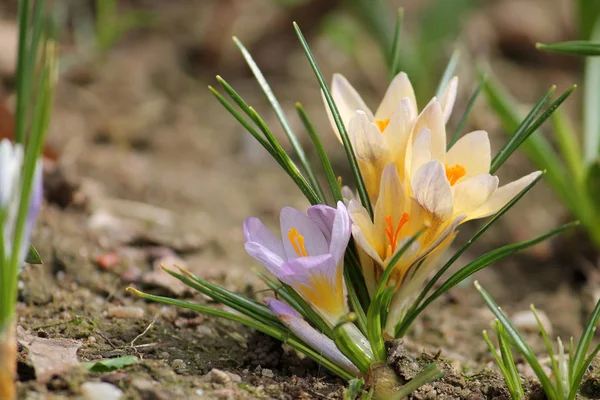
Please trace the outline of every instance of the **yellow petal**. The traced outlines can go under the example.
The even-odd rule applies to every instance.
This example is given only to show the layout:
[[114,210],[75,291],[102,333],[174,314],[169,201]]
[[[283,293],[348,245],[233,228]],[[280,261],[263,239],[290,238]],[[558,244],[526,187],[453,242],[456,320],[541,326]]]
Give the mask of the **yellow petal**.
[[487,201],[497,188],[498,186],[498,177],[487,174],[482,174],[463,181],[453,187],[454,197],[454,213],[457,214],[469,213],[474,211]]
[[391,119],[393,114],[395,113],[401,100],[405,98],[411,103],[412,106],[416,111],[417,107],[414,90],[406,73],[400,72],[391,82],[382,101],[375,114],[375,119],[382,120],[387,119]]
[[[364,102],[361,97],[343,75],[339,74],[334,74],[331,86],[331,93],[346,129],[348,129],[349,120],[355,115],[356,110],[361,110],[368,116],[370,120],[373,120],[373,115],[371,111]],[[327,113],[331,124],[340,142],[341,138],[333,117],[323,93],[322,95]]]
[[475,176],[489,173],[491,158],[491,148],[489,139],[486,131],[479,130],[471,132],[465,135],[456,142],[448,152],[443,160],[445,164],[450,166],[455,165],[460,165],[465,168],[466,173],[462,180]]

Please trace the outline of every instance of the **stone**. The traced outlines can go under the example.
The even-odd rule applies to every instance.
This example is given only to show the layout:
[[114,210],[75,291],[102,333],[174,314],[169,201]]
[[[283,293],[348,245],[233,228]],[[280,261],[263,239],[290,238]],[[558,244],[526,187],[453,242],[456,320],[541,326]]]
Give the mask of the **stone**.
[[109,383],[103,382],[87,382],[81,385],[81,391],[85,400],[118,400],[122,398],[123,394],[121,390],[115,386]]

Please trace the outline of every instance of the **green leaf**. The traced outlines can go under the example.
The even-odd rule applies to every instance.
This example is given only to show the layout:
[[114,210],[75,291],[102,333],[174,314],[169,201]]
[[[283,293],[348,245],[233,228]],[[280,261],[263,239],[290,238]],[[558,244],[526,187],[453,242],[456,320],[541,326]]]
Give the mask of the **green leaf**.
[[309,136],[316,150],[322,165],[323,170],[324,170],[329,187],[334,199],[334,202],[343,201],[343,197],[337,180],[330,161],[322,143],[302,105],[300,103],[296,103],[296,108],[299,116],[302,121]]
[[390,83],[394,78],[399,72],[400,58],[400,42],[401,28],[403,23],[404,11],[402,8],[398,8],[396,23],[390,61]]
[[453,146],[460,137],[461,132],[466,124],[468,117],[478,97],[482,90],[484,85],[487,78],[485,74],[480,78],[480,82],[470,98],[463,114],[457,126],[454,134],[448,144],[448,150]]
[[[584,153],[586,163],[591,163],[595,161],[600,152],[600,113],[597,112],[600,107],[600,57],[590,57],[585,60],[584,79],[584,89],[582,105],[583,105],[583,123]],[[592,33],[592,40],[600,41],[600,23],[597,23]]]
[[588,350],[598,323],[600,320],[600,299],[596,304],[596,305],[585,327],[582,335],[579,341],[572,360],[571,380],[572,384],[582,377],[587,367],[585,363],[586,354]]
[[322,203],[325,203],[325,197],[322,189],[317,179],[299,140],[293,130],[279,102],[258,66],[255,62],[251,55],[238,38],[234,37],[233,40],[239,49],[266,96],[293,148],[313,188],[320,198]]
[[536,46],[537,49],[546,51],[570,54],[584,56],[600,56],[600,42],[586,41],[568,41],[566,42],[562,42],[549,44],[537,43]]
[[414,310],[411,308],[403,320],[396,326],[395,333],[395,337],[402,337],[406,332],[413,321],[429,304],[446,292],[476,272],[488,266],[493,263],[537,244],[579,224],[578,222],[573,222],[564,225],[552,231],[532,239],[507,245],[493,250],[478,258],[464,266],[450,277],[435,291],[418,306]]
[[116,358],[100,360],[100,361],[82,363],[85,369],[89,371],[99,373],[108,372],[121,369],[131,365],[137,364],[140,360],[136,357],[131,355],[127,355]]
[[500,321],[496,320],[496,329],[498,336],[499,346],[503,361],[503,363],[510,378],[511,393],[515,392],[515,399],[519,400],[523,398],[524,394],[520,379],[509,344],[509,341],[504,328]]
[[444,375],[444,372],[438,368],[438,366],[434,363],[430,363],[425,369],[425,370],[413,378],[390,397],[390,400],[400,400],[405,398],[417,389],[427,383],[432,382],[440,378]]
[[223,318],[236,322],[257,330],[273,337],[287,344],[316,361],[335,374],[347,380],[354,378],[351,374],[347,372],[299,340],[291,333],[257,321],[252,319],[228,312],[179,300],[161,296],[157,296],[145,293],[130,287],[126,290],[140,297],[164,304],[185,308],[205,314]]
[[491,311],[502,324],[506,331],[506,335],[510,338],[514,346],[530,365],[541,383],[545,393],[550,400],[559,400],[555,389],[550,379],[546,374],[542,366],[539,362],[536,356],[507,317],[503,313],[495,302],[487,292],[483,288],[476,280],[475,286],[488,306]]
[[25,262],[29,263],[30,264],[37,264],[39,265],[43,264],[41,257],[38,252],[33,245],[30,245],[29,248],[26,258]]
[[298,25],[294,21],[294,27],[309,62],[318,81],[324,95],[341,137],[355,182],[357,187],[357,191],[362,204],[368,212],[371,217],[373,217],[373,212],[372,205],[365,187],[364,181],[355,156],[350,139],[328,86],[318,66],[310,48]]

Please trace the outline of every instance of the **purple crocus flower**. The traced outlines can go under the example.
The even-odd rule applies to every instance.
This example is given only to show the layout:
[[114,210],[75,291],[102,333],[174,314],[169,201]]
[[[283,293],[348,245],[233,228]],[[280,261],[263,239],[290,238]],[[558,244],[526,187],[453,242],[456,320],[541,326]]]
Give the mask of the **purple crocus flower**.
[[262,263],[281,281],[291,286],[333,327],[348,312],[343,275],[343,259],[351,233],[351,222],[346,208],[342,202],[337,202],[337,209],[324,205],[316,205],[309,208],[306,214],[290,207],[285,207],[281,210],[280,223],[283,240],[277,237],[256,217],[250,217],[244,223],[245,248],[248,254]]
[[[10,261],[14,238],[21,193],[23,160],[23,150],[21,145],[17,144],[13,145],[8,139],[3,139],[0,143],[0,208],[5,214],[3,230],[3,236],[5,252],[5,262]],[[29,246],[30,237],[42,203],[43,195],[42,172],[42,162],[38,161],[34,173],[30,197],[19,249],[18,250],[18,261],[21,266],[25,260]]]
[[354,376],[358,376],[360,372],[357,368],[337,347],[334,341],[329,338],[315,329],[303,319],[301,315],[288,305],[282,302],[272,298],[266,298],[263,300],[280,321],[286,326],[299,338],[310,347],[319,352],[325,357]]

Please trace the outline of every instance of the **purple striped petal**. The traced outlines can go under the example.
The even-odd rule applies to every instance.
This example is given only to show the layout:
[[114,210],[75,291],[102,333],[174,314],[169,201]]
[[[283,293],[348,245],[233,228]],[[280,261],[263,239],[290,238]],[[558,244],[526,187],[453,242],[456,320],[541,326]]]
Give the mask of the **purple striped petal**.
[[306,211],[309,217],[319,228],[323,234],[329,245],[329,252],[337,262],[341,261],[345,253],[351,234],[351,220],[348,212],[344,204],[339,200],[337,204],[337,209],[324,205],[316,205],[311,207]]
[[325,238],[328,243],[330,243],[331,239],[333,224],[336,214],[336,209],[326,205],[315,205],[308,208],[307,213],[308,217],[314,222],[321,231]]
[[345,356],[344,356],[331,339],[316,330],[303,319],[293,315],[282,314],[278,316],[282,323],[288,327],[293,333],[310,347],[346,371],[357,377],[360,373],[356,366]]
[[300,314],[293,308],[287,304],[271,297],[267,297],[262,300],[278,318],[282,315],[289,315],[297,317],[302,318],[301,314]]
[[280,257],[275,253],[271,251],[267,248],[255,242],[246,242],[245,245],[245,249],[247,253],[258,261],[262,263],[273,275],[278,276],[281,271],[281,267],[285,260]]

